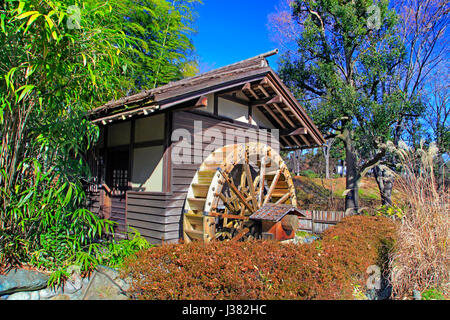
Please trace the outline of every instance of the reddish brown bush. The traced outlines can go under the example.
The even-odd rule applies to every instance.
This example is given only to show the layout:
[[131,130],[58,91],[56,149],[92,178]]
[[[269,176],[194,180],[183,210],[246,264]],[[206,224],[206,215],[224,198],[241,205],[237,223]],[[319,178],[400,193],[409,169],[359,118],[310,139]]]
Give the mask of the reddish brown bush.
[[384,239],[392,239],[395,229],[391,220],[380,217],[358,217],[345,218],[339,225],[329,229],[323,235],[323,239],[312,243],[303,245],[283,244],[271,241],[196,243],[180,245],[166,245],[141,252],[134,258],[129,260],[124,271],[132,277],[135,282],[130,292],[138,299],[344,299],[352,298],[353,285],[358,282],[362,285],[367,277],[365,273],[368,266],[379,262]]

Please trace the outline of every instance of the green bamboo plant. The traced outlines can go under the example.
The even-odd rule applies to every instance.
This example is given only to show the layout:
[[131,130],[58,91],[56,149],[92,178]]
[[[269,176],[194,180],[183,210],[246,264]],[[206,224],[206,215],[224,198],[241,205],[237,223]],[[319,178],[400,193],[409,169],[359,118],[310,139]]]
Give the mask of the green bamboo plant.
[[132,65],[130,56],[123,53],[138,42],[136,38],[123,32],[126,19],[118,13],[125,11],[126,2],[113,0],[104,2],[90,1],[49,1],[28,0],[24,1],[0,1],[0,213],[0,268],[27,264],[53,272],[51,282],[56,285],[68,276],[68,267],[76,263],[84,273],[90,272],[97,264],[118,265],[123,257],[150,245],[136,233],[131,239],[118,242],[104,237],[112,232],[113,223],[102,219],[87,210],[83,182],[89,179],[90,174],[83,155],[95,144],[98,137],[98,128],[85,119],[85,112],[91,108],[111,99],[124,95],[126,90],[134,81],[125,66]]

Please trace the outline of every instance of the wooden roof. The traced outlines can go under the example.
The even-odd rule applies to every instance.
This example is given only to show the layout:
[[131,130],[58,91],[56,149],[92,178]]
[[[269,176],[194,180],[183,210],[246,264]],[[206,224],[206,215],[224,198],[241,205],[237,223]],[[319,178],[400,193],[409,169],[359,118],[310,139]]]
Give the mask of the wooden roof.
[[206,94],[214,93],[222,98],[231,100],[257,108],[269,119],[276,128],[280,129],[280,142],[284,148],[306,148],[324,145],[325,140],[313,122],[289,90],[274,71],[269,67],[266,57],[276,54],[278,49],[270,52],[192,77],[181,80],[153,89],[144,91],[140,93],[109,102],[88,112],[92,122],[105,124],[113,121],[124,120],[137,115],[146,115],[156,111],[175,109],[184,104],[192,106],[204,106],[206,102]]

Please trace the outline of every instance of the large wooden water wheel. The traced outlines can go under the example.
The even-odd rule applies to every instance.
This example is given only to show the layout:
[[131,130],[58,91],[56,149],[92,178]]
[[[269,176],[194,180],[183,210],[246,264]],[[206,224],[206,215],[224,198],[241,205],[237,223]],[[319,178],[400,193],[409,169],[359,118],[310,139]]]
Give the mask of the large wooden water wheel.
[[260,225],[255,221],[250,220],[249,216],[264,205],[271,204],[286,204],[297,205],[294,185],[288,169],[284,162],[278,153],[267,145],[256,143],[250,143],[225,146],[215,151],[203,162],[190,185],[184,209],[183,229],[185,243],[197,240],[208,242],[215,240],[240,240],[248,238],[258,238],[261,234]]

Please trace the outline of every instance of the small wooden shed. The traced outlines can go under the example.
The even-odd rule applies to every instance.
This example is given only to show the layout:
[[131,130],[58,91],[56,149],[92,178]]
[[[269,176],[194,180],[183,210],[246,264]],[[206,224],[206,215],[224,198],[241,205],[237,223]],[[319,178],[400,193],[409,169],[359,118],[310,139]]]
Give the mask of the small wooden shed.
[[324,143],[324,138],[304,110],[267,62],[266,57],[277,53],[276,50],[231,65],[113,101],[92,110],[89,115],[91,121],[100,127],[100,139],[95,149],[90,155],[90,165],[94,178],[88,189],[91,210],[118,223],[117,234],[126,234],[129,227],[135,228],[152,243],[201,240],[205,241],[245,233],[251,236],[257,236],[255,227],[249,216],[266,203],[280,203],[296,205],[295,191],[289,171],[277,151],[320,146]]
[[305,214],[296,207],[290,205],[280,204],[266,204],[253,213],[249,218],[250,220],[259,221],[261,222],[261,233],[264,239],[264,234],[269,234],[274,239],[280,241],[291,239],[295,237],[295,231],[297,231],[299,227],[299,217],[305,217]]

